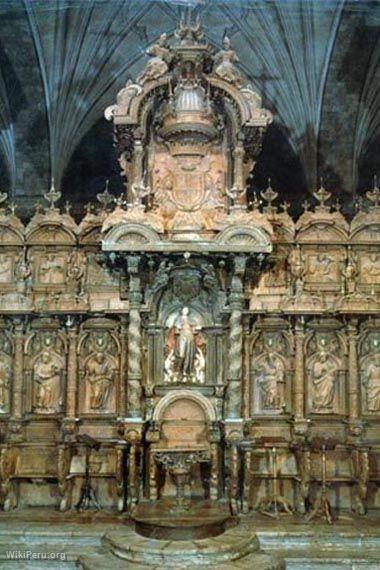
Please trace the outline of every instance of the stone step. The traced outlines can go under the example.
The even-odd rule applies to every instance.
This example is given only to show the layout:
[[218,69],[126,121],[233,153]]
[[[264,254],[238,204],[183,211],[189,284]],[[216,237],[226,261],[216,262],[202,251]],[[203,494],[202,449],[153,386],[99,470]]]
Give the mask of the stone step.
[[152,566],[176,567],[201,566],[222,564],[236,560],[258,549],[258,542],[254,534],[242,533],[237,526],[228,530],[222,535],[206,539],[183,541],[156,540],[143,537],[131,530],[121,533],[111,533],[106,535],[103,541],[104,545],[116,556],[131,563]]
[[[162,564],[154,566],[150,565],[136,564],[128,561],[124,561],[115,557],[110,558],[109,552],[104,552],[106,553],[80,557],[78,563],[79,567],[83,570],[103,570],[106,568],[112,568],[112,570],[165,570],[166,566]],[[230,561],[224,564],[217,564],[209,567],[213,570],[284,570],[278,560],[274,561],[270,556],[257,553],[248,556],[238,560]],[[175,566],[171,566],[171,570],[182,570],[187,567],[182,564]]]
[[108,568],[114,570],[154,570],[160,568],[160,570],[164,570],[162,566],[159,567],[155,566],[147,566],[139,564],[138,565],[119,559],[114,556],[110,555],[109,550],[108,552],[104,551],[103,553],[94,554],[86,556],[79,557],[78,566],[83,570],[104,570]]
[[276,531],[272,532],[265,530],[256,533],[260,545],[260,549],[264,551],[300,551],[303,549],[310,551],[316,548],[320,551],[329,552],[345,552],[349,550],[354,552],[373,551],[380,554],[380,535],[375,533],[364,533],[337,531],[333,532],[303,531]]
[[[33,568],[33,570],[47,570],[47,568],[54,570],[70,570],[76,568],[79,557],[85,554],[96,554],[99,549],[99,542],[97,547],[92,544],[85,545],[60,542],[43,542],[42,540],[32,543],[22,542],[17,539],[16,543],[13,536],[13,541],[0,544],[0,566],[1,570],[8,569],[17,570],[20,568]],[[47,559],[42,558],[42,555],[55,555]]]
[[11,541],[18,544],[23,547],[42,544],[48,544],[61,545],[63,544],[75,546],[81,545],[88,546],[99,546],[104,535],[104,531],[95,532],[85,528],[78,530],[61,529],[55,528],[49,528],[46,524],[42,529],[36,528],[22,528],[16,529],[10,525],[8,529],[0,529],[0,550]]
[[361,559],[333,558],[317,559],[309,558],[297,559],[289,558],[285,559],[285,570],[379,570],[380,566],[380,559],[375,560]]

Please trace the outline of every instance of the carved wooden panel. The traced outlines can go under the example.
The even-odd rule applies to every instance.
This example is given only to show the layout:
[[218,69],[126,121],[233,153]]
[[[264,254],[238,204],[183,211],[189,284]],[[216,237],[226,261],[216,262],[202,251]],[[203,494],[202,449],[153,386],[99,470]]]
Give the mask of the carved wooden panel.
[[361,395],[362,414],[376,415],[380,415],[380,327],[378,322],[376,326],[364,326],[362,332],[359,345],[359,372]]
[[92,414],[96,415],[113,414],[117,413],[117,403],[120,380],[120,343],[113,330],[104,326],[116,326],[108,321],[98,323],[94,320],[90,323],[90,327],[84,328],[78,345],[79,367],[79,411],[83,414]]
[[254,333],[251,341],[250,364],[251,414],[257,414],[272,415],[283,414],[291,410],[291,381],[292,359],[292,336],[286,329],[286,323],[278,322],[276,328],[273,327],[273,322],[266,325],[265,320]]
[[320,330],[316,324],[311,333],[310,331],[306,346],[307,403],[307,409],[309,413],[321,415],[330,414],[335,414],[344,415],[346,408],[346,400],[347,396],[345,370],[345,348],[342,334],[338,330]]
[[47,415],[53,415],[64,412],[65,406],[66,376],[66,361],[67,345],[64,332],[60,329],[58,321],[48,319],[33,322],[26,339],[25,347],[26,351],[25,374],[26,395],[25,410],[36,414]]
[[13,369],[13,345],[10,333],[5,329],[6,323],[0,323],[0,414],[8,414],[10,411]]

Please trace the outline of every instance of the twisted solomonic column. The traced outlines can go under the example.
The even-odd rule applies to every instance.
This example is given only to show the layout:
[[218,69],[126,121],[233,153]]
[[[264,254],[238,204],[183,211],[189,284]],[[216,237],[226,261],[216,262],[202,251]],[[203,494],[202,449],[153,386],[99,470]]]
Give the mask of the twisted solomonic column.
[[127,411],[129,417],[141,417],[142,391],[141,385],[142,379],[142,370],[141,361],[142,357],[141,344],[141,319],[140,310],[142,298],[140,289],[139,264],[140,258],[137,256],[128,256],[128,269],[130,277],[129,290],[130,311],[129,315],[128,334],[128,378]]
[[238,256],[235,261],[234,273],[231,284],[230,304],[231,310],[230,320],[229,345],[229,363],[226,418],[231,419],[241,418],[242,396],[243,349],[243,327],[242,320],[244,304],[243,284],[242,280],[245,270],[246,258]]

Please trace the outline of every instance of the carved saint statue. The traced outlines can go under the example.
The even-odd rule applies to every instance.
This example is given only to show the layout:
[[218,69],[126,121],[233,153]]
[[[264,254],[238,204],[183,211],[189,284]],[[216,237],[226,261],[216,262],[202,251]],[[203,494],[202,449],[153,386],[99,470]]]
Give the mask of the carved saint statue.
[[9,357],[5,353],[0,353],[0,413],[5,413],[9,411],[9,390],[11,371],[11,366]]
[[370,412],[380,412],[380,353],[376,353],[373,358],[369,360],[367,365],[363,372],[363,383],[366,391],[367,409]]
[[165,373],[165,382],[183,382],[204,383],[205,379],[205,359],[203,351],[204,341],[203,335],[200,333],[201,327],[191,322],[188,307],[184,307],[172,326],[170,327],[167,342],[167,356],[164,363]]
[[222,43],[223,48],[214,57],[214,73],[221,78],[239,87],[243,85],[242,77],[235,65],[239,60],[235,51],[231,47],[231,43],[229,38],[225,36]]
[[168,65],[171,61],[172,55],[168,46],[166,33],[162,33],[157,43],[150,47],[146,52],[152,59],[150,60],[141,74],[137,79],[137,84],[143,85],[145,83],[157,79],[165,74],[168,70]]
[[33,373],[34,381],[36,387],[35,394],[35,406],[37,412],[44,413],[51,413],[59,411],[61,404],[61,375],[63,366],[58,356],[48,351],[45,351],[35,360]]
[[89,403],[90,409],[99,411],[106,410],[113,385],[116,368],[116,366],[107,355],[102,352],[98,352],[88,359],[85,368],[85,376],[86,384],[89,390]]
[[311,368],[312,390],[312,397],[313,409],[315,412],[324,413],[332,412],[336,387],[337,375],[338,370],[334,359],[326,351],[320,351]]
[[284,365],[280,358],[274,353],[266,353],[263,359],[259,362],[257,372],[258,380],[258,384],[261,394],[261,408],[267,410],[281,410],[284,405],[284,395],[283,391],[284,381]]

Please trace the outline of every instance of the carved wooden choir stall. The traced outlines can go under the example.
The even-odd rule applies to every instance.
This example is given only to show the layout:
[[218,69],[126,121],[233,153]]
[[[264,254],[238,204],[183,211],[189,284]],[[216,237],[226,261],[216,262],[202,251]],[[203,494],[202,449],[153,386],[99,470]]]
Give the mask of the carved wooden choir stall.
[[[66,510],[79,505],[86,469],[99,506],[130,512],[166,504],[172,515],[219,503],[235,513],[259,509],[274,517],[285,511],[313,515],[322,499],[323,514],[351,509],[360,514],[379,507],[380,406],[380,191],[375,184],[351,222],[345,218],[324,187],[314,191],[314,206],[305,202],[303,214],[295,222],[288,213],[288,204],[277,207],[277,192],[271,187],[247,200],[247,179],[253,171],[272,114],[261,107],[261,98],[235,67],[237,56],[226,36],[221,52],[214,53],[203,37],[200,26],[182,23],[170,43],[164,33],[148,51],[149,61],[135,83],[128,81],[104,116],[113,122],[116,145],[126,193],[115,199],[107,190],[97,196],[98,205],[90,205],[79,225],[71,216],[69,204],[62,210],[56,206],[62,195],[53,186],[26,226],[18,219],[15,205],[0,204],[0,503],[3,510],[39,505]],[[334,449],[314,443],[334,437]],[[85,447],[83,436],[93,438],[97,445]]]

